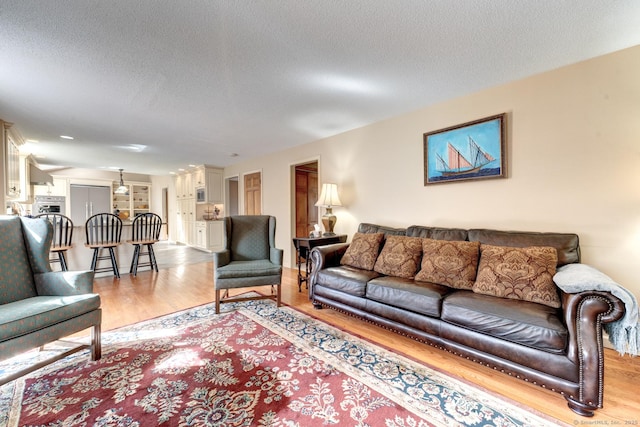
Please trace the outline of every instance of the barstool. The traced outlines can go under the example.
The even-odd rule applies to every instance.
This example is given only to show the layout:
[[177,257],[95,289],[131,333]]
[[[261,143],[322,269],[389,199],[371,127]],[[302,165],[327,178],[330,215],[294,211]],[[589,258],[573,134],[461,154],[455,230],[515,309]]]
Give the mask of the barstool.
[[[100,213],[90,217],[85,223],[86,239],[85,246],[94,250],[91,267],[94,272],[99,272],[112,270],[116,277],[120,279],[117,262],[114,249],[121,244],[122,222],[118,216],[110,213]],[[107,267],[97,268],[97,261],[111,258],[111,268]],[[100,256],[100,251],[107,248],[109,252],[109,257],[105,256]]]
[[60,262],[61,271],[68,271],[68,268],[66,260],[66,251],[73,247],[72,241],[73,231],[73,223],[71,219],[61,214],[51,213],[44,213],[36,216],[36,218],[43,218],[49,221],[53,227],[53,237],[50,252],[57,255],[56,257],[50,256],[49,260],[51,264]]
[[[132,239],[126,241],[134,246],[134,252],[130,269],[130,274],[136,276],[138,267],[150,266],[152,270],[158,271],[157,263],[153,249],[153,244],[158,242],[162,224],[161,217],[154,213],[144,213],[136,216],[132,223]],[[139,263],[140,256],[148,256],[149,260],[145,263]],[[142,246],[147,246],[147,252],[142,252]]]

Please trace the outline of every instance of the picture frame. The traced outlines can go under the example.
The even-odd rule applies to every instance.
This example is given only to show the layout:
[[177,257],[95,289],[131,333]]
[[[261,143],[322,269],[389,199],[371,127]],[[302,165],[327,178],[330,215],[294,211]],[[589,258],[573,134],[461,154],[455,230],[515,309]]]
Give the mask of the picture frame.
[[506,113],[503,113],[423,134],[424,154],[424,185],[452,182],[506,177]]

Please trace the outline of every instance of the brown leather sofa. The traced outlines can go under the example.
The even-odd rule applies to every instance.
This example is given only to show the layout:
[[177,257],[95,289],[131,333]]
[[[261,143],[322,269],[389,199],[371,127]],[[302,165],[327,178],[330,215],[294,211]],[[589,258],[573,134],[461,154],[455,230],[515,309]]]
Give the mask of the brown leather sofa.
[[[314,248],[311,253],[312,271],[310,278],[309,296],[316,308],[329,307],[358,317],[507,374],[562,394],[573,411],[582,416],[593,416],[595,410],[603,405],[603,349],[602,324],[620,319],[624,313],[624,304],[609,292],[587,291],[575,294],[567,294],[558,289],[562,308],[554,308],[533,302],[502,298],[456,289],[438,284],[386,276],[374,271],[365,270],[339,264],[349,245],[345,243]],[[556,247],[558,256],[557,266],[581,262],[578,235],[565,233],[516,232],[480,229],[457,229],[415,226],[402,229],[362,223],[359,227],[358,233],[384,233],[385,237],[396,235],[445,240],[469,241],[484,244],[516,247],[543,246]]]

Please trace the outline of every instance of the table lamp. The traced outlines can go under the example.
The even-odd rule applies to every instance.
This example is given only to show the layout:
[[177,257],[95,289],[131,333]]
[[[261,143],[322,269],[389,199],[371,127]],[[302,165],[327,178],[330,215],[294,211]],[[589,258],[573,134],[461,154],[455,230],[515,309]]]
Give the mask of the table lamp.
[[315,206],[321,206],[326,208],[326,212],[321,219],[325,229],[324,236],[333,236],[337,235],[333,231],[336,221],[336,217],[332,212],[332,207],[337,206],[342,206],[341,202],[338,196],[337,185],[333,183],[324,183],[322,186],[321,192],[319,200],[315,204]]

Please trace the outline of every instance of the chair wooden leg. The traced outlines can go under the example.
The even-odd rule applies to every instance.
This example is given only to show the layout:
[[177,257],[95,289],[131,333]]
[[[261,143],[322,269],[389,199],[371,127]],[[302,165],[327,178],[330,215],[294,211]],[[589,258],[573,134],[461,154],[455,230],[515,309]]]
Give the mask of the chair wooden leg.
[[91,332],[91,359],[94,361],[101,359],[101,325],[97,324],[92,327]]
[[277,307],[280,307],[281,305],[281,285],[280,283],[276,285],[276,290],[277,292],[276,297]]
[[59,251],[58,254],[59,259],[61,266],[61,270],[64,271],[68,271],[67,263],[66,260],[65,251]]
[[216,289],[215,292],[215,313],[218,314],[220,313],[220,289]]
[[119,280],[120,277],[117,262],[117,260],[115,256],[115,252],[113,247],[108,247],[109,251],[113,270],[114,273]]
[[157,263],[155,256],[155,254],[153,248],[153,244],[149,244],[148,246],[147,244],[149,257],[150,258],[151,268],[157,272],[158,272],[158,268]]
[[93,258],[92,256],[91,270],[95,272],[98,258],[99,254],[100,248],[95,248],[94,251]]
[[140,245],[134,245],[134,251],[131,264],[129,273],[134,275],[135,277],[137,274],[137,269],[139,260],[140,252]]

